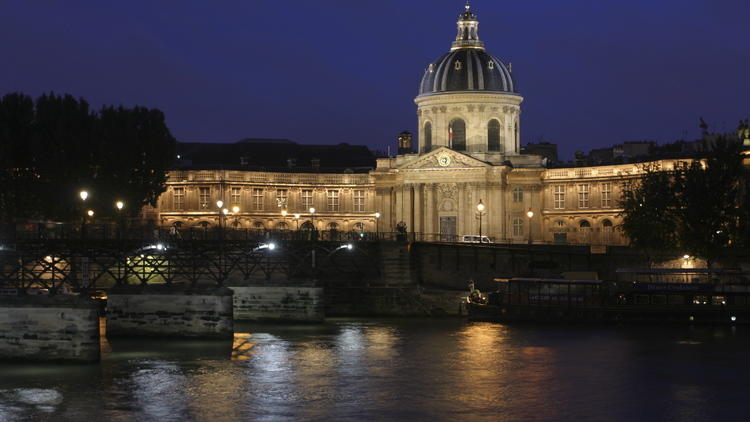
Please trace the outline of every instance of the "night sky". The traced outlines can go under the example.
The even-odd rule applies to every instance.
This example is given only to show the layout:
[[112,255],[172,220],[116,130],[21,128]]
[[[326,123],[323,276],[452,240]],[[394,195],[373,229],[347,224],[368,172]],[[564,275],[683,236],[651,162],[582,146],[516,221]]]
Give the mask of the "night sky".
[[[103,104],[142,105],[162,109],[177,140],[231,142],[247,137],[289,138],[301,143],[353,143],[384,150],[402,130],[416,131],[416,108],[413,102],[425,66],[448,50],[455,35],[455,21],[464,4],[462,0],[339,1],[321,0],[269,1],[33,1],[0,0],[0,95],[18,90],[35,96],[51,91],[83,97],[97,107]],[[750,118],[750,0],[557,0],[521,1],[475,0],[471,3],[480,20],[480,35],[490,53],[511,64],[523,97],[522,143],[543,141],[559,143],[562,158],[569,158],[573,152],[634,140],[672,141],[699,137],[698,120],[702,115],[714,131],[734,131],[739,119]]]

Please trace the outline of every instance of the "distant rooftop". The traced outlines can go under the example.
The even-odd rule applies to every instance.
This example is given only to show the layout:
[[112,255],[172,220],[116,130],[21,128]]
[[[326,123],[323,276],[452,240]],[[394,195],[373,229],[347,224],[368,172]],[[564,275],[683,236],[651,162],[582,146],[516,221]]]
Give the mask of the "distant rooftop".
[[177,147],[178,158],[173,167],[177,169],[213,170],[213,169],[297,172],[345,173],[365,173],[375,167],[375,155],[365,146],[355,146],[344,143],[333,145],[303,145],[287,139],[263,139],[247,138],[234,143],[188,142],[178,142]]

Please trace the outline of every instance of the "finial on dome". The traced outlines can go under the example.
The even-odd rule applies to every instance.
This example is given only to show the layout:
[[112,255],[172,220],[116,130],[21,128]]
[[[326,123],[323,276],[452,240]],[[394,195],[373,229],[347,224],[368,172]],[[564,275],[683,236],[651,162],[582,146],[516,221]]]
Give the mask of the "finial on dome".
[[466,0],[465,11],[459,15],[458,26],[458,33],[455,40],[452,44],[452,51],[461,48],[474,48],[483,49],[484,45],[482,41],[479,40],[478,31],[478,24],[477,15],[470,10],[471,9],[470,0]]

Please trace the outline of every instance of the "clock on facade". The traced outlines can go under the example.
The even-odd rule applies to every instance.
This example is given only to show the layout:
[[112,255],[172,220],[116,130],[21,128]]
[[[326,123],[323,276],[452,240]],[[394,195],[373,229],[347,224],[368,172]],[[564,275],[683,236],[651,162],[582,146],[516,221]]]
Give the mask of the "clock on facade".
[[439,155],[438,154],[437,160],[439,165],[445,167],[450,165],[451,163],[451,156],[448,154],[444,153]]

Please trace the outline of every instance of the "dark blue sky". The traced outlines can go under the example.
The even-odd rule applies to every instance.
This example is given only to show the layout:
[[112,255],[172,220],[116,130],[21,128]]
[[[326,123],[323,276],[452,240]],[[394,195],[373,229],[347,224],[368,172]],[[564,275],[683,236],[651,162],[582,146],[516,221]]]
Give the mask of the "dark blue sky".
[[[18,90],[35,96],[50,91],[84,97],[97,107],[102,104],[143,105],[163,109],[173,134],[181,141],[234,141],[244,137],[290,138],[302,143],[354,143],[384,150],[401,130],[417,130],[414,99],[425,66],[448,50],[455,35],[455,21],[464,4],[462,0],[339,1],[327,0],[259,1],[22,1],[0,0],[0,94]],[[748,0],[544,0],[521,2],[473,0],[473,9],[480,17],[480,35],[493,55],[511,63],[524,100],[521,142],[558,142],[563,158],[575,151],[605,146],[622,141],[647,139],[662,142],[698,137],[698,118],[702,115],[715,131],[735,129],[738,119],[750,117],[750,37]]]

